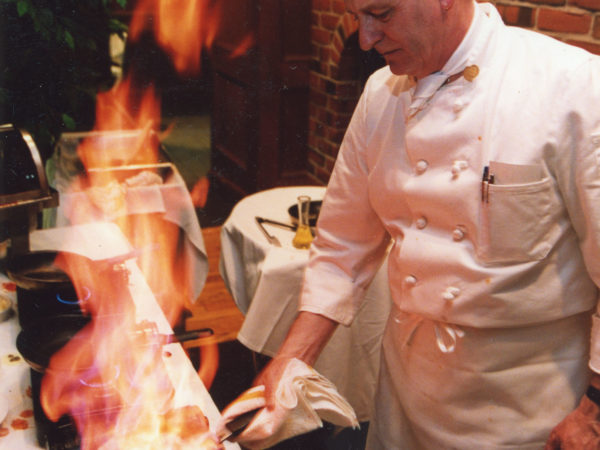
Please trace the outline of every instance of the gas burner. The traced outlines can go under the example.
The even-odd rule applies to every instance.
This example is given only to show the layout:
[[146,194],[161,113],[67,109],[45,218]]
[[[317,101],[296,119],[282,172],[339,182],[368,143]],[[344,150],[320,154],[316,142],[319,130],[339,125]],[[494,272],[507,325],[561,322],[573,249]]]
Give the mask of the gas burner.
[[40,402],[41,385],[43,374],[31,369],[31,377],[32,395],[34,418],[36,426],[36,436],[39,445],[49,450],[79,450],[81,442],[75,423],[70,416],[63,416],[56,422],[51,421],[44,412]]
[[77,294],[73,295],[69,295],[61,292],[57,292],[55,296],[56,300],[61,303],[67,305],[80,305],[88,301],[91,297],[91,290],[84,286],[82,289],[83,293],[81,298],[78,298]]

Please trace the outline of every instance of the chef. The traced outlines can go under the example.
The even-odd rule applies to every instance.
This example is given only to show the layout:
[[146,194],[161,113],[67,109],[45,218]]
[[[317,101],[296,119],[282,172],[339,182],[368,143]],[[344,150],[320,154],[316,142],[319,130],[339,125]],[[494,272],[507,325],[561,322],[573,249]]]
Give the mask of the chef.
[[256,380],[272,393],[287,362],[293,357],[312,364],[338,324],[349,326],[358,311],[365,292],[389,247],[389,276],[393,305],[384,336],[382,362],[375,410],[369,428],[368,449],[505,449],[598,448],[600,424],[600,320],[595,312],[600,284],[600,58],[535,32],[505,26],[494,7],[469,0],[345,0],[347,11],[357,20],[361,48],[378,50],[388,64],[370,77],[349,125],[326,193],[306,273],[299,314],[277,356]]

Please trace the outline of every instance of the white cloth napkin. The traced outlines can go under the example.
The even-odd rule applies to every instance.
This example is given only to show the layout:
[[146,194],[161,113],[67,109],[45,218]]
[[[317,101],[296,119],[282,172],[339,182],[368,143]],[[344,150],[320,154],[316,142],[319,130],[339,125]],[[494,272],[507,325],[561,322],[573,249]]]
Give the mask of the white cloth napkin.
[[217,426],[217,434],[225,438],[230,432],[227,425],[244,414],[250,411],[259,409],[246,428],[235,440],[248,449],[265,449],[283,440],[323,427],[322,419],[337,426],[358,428],[359,424],[353,409],[350,405],[338,392],[332,383],[313,369],[298,359],[293,359],[288,363],[276,388],[276,407],[271,411],[265,409],[264,386],[258,386],[250,389],[242,394],[223,411],[221,420]]

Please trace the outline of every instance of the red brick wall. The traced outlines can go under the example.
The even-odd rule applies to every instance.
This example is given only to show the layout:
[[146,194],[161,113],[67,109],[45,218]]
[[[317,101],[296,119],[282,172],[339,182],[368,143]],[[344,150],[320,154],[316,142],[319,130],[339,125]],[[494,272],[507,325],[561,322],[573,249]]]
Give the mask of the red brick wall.
[[326,183],[329,178],[343,135],[361,90],[360,82],[352,75],[352,68],[356,54],[345,51],[348,39],[356,29],[354,22],[345,12],[344,0],[313,0],[312,29],[313,62],[310,77],[310,101],[309,114],[308,159],[309,175],[319,184]]
[[[310,76],[310,96],[308,152],[308,166],[309,176],[316,184],[327,184],[344,132],[362,88],[356,76],[357,52],[353,46],[348,45],[350,36],[357,30],[354,23],[345,12],[344,0],[313,0],[312,31],[313,60]],[[535,30],[583,48],[600,55],[600,0],[492,0],[500,12],[505,23]]]
[[535,30],[549,35],[566,42],[586,49],[596,54],[600,54],[600,0],[531,0],[527,1],[517,0],[494,0],[490,2],[495,3],[503,18],[505,23]]

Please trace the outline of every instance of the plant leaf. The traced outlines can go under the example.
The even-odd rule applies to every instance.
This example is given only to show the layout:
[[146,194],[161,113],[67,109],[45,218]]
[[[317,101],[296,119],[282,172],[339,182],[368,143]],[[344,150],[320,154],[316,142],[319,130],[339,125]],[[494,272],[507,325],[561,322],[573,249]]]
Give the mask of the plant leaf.
[[19,0],[17,3],[17,9],[19,17],[23,17],[28,11],[29,7],[28,2],[24,0]]
[[65,113],[64,112],[61,116],[63,122],[66,127],[66,128],[71,130],[75,129],[76,123],[75,125],[75,120],[69,115]]
[[70,48],[73,49],[75,48],[75,44],[74,39],[70,32],[69,31],[65,29],[64,33],[64,37],[65,41]]

